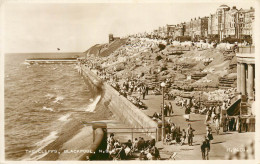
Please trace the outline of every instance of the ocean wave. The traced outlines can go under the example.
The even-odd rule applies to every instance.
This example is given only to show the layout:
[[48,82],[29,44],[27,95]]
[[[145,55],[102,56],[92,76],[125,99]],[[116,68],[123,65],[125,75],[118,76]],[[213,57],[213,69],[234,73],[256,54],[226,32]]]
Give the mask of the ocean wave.
[[63,100],[65,98],[62,96],[57,96],[53,102],[56,103],[57,103]]
[[49,94],[47,94],[44,96],[50,99],[54,98],[56,96],[53,94],[47,93]]
[[36,155],[39,151],[40,153],[42,149],[51,143],[56,139],[58,138],[58,134],[57,136],[58,132],[56,131],[52,131],[49,135],[42,140],[36,143],[35,142],[35,146],[39,147],[39,148],[31,153],[29,158],[23,159],[26,160],[34,160],[32,161],[40,159],[46,155],[47,155],[48,152],[42,153],[39,154],[41,155]]
[[31,64],[25,61],[24,62],[20,64],[25,65],[29,65]]
[[63,122],[68,121],[70,116],[71,116],[71,114],[68,114],[61,116],[58,120]]
[[54,111],[52,110],[54,109],[50,108],[43,106],[43,108],[41,109],[49,111]]
[[87,112],[94,112],[94,111],[96,107],[96,106],[100,100],[101,99],[101,95],[100,95],[96,97],[94,101],[90,104],[88,105],[87,109],[84,110]]

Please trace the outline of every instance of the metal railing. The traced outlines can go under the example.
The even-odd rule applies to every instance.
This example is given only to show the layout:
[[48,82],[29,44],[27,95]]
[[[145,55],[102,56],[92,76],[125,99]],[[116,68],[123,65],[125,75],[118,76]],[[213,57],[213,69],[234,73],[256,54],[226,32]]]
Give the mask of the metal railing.
[[158,129],[154,127],[150,127],[146,128],[107,128],[107,134],[112,134],[110,133],[119,134],[131,134],[131,138],[132,140],[131,139],[132,143],[134,139],[134,134],[146,134],[146,135],[155,133],[155,139],[157,142],[158,137],[157,135]]
[[252,45],[248,46],[238,47],[238,52],[241,53],[255,53],[255,46],[250,46]]

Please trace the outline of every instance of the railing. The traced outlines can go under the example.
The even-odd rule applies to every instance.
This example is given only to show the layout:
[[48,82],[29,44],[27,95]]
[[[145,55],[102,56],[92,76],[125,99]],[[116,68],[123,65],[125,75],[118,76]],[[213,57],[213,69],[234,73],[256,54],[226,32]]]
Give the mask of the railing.
[[[119,134],[131,134],[131,139],[133,140],[131,140],[133,143],[134,139],[134,134],[150,134],[155,133],[156,138],[155,136],[155,138],[156,142],[158,138],[157,133],[158,132],[157,128],[153,127],[150,127],[146,128],[107,128],[107,134],[112,134],[110,133]],[[127,138],[126,142],[128,140]]]
[[255,53],[255,46],[253,46],[249,45],[251,46],[239,47],[238,48],[238,53]]
[[237,100],[226,109],[227,110],[227,114],[230,116],[239,115],[240,111],[239,110],[240,107],[239,104],[241,101],[241,99],[239,99]]

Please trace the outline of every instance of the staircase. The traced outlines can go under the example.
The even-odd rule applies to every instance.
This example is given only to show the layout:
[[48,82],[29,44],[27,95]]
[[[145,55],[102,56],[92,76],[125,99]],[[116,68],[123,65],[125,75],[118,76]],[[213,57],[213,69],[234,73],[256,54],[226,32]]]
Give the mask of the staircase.
[[206,73],[196,73],[192,75],[191,74],[191,79],[196,80],[198,80],[206,76],[208,74]]
[[99,56],[103,57],[108,56],[120,47],[125,44],[126,44],[127,40],[128,39],[120,39],[116,40],[109,44],[107,48],[101,52],[100,52]]
[[235,101],[232,105],[227,108],[227,113],[230,117],[231,116],[239,115],[240,109],[240,105],[241,99],[239,99]]
[[220,77],[219,80],[219,88],[222,89],[228,89],[232,87],[233,89],[236,79],[236,77],[229,78],[227,77]]

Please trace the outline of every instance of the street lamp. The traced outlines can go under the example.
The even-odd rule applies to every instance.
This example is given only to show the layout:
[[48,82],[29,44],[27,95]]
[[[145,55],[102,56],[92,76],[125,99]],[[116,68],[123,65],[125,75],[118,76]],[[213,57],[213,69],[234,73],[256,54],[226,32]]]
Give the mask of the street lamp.
[[165,128],[164,113],[164,88],[166,84],[163,82],[161,84],[162,90],[163,100],[163,104],[161,112],[162,112],[162,137],[164,143],[165,133]]

